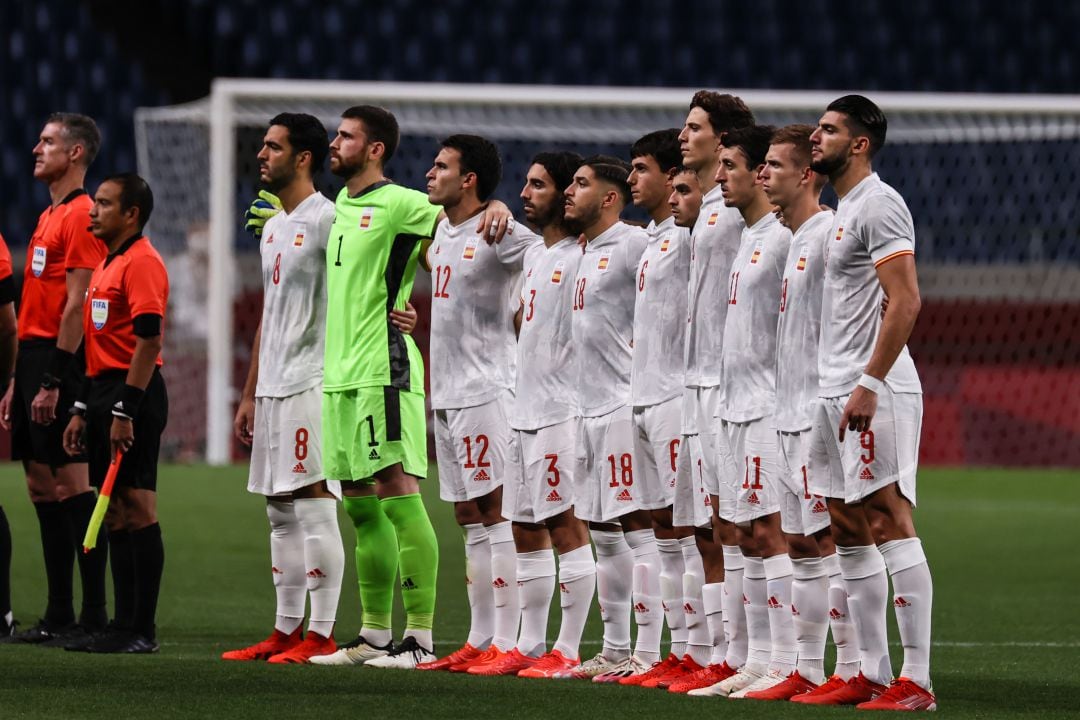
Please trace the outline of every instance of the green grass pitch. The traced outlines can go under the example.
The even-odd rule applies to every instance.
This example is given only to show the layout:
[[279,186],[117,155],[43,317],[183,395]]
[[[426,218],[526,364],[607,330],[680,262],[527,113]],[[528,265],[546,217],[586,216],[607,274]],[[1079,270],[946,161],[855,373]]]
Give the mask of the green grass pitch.
[[[267,526],[261,500],[245,493],[246,468],[164,467],[160,483],[159,509],[166,545],[166,570],[158,621],[161,652],[157,656],[101,657],[26,646],[0,645],[0,718],[346,717],[461,718],[667,718],[692,713],[758,718],[852,717],[853,710],[692,698],[635,688],[603,687],[575,681],[547,682],[354,668],[227,663],[217,659],[221,651],[262,639],[272,626],[274,603],[268,567]],[[927,470],[921,473],[916,519],[935,577],[933,676],[943,718],[1075,718],[1080,713],[1080,557],[1074,550],[1080,526],[1080,473],[1073,471]],[[13,605],[24,626],[33,623],[45,603],[37,526],[17,465],[0,467],[0,499],[13,531]],[[440,654],[460,645],[468,631],[468,606],[463,583],[463,546],[448,506],[438,501],[434,480],[425,485],[425,497],[441,541],[441,569],[435,637]],[[351,639],[360,625],[354,570],[349,562],[340,608],[337,638]],[[597,651],[600,625],[594,616],[587,629],[583,654]],[[891,627],[892,655],[897,668],[901,650]],[[347,549],[352,548],[352,528],[342,527]]]

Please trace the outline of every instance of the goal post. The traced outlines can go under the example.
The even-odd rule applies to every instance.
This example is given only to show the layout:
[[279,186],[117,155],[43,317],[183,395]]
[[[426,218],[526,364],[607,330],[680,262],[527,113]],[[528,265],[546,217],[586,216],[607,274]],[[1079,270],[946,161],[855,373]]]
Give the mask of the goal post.
[[[625,156],[630,143],[650,130],[681,126],[695,88],[661,88],[216,79],[210,97],[184,105],[136,110],[135,124],[139,170],[155,191],[156,207],[147,230],[168,261],[176,292],[164,358],[183,379],[184,387],[172,386],[175,432],[171,456],[223,465],[233,457],[232,416],[248,353],[236,328],[258,314],[243,298],[258,298],[260,277],[257,246],[242,230],[242,214],[257,188],[256,153],[269,118],[281,111],[307,112],[319,117],[332,134],[345,107],[365,103],[381,105],[396,113],[403,140],[391,167],[394,179],[419,188],[441,136],[470,131],[498,142],[505,158],[504,178],[498,194],[517,212],[516,196],[529,158],[537,149],[568,147],[583,152],[610,152]],[[916,250],[924,299],[977,304],[977,312],[1006,312],[1017,303],[1066,318],[1066,328],[1045,332],[1076,333],[1077,323],[1060,309],[1080,307],[1080,243],[1076,243],[1076,167],[1080,167],[1080,96],[896,93],[867,91],[889,118],[888,144],[875,168],[906,197],[916,217]],[[845,91],[729,90],[744,99],[761,123],[815,123],[828,103]],[[1060,370],[1080,388],[1080,361],[1064,335],[1063,355],[1026,366],[1029,380]],[[930,458],[942,462],[968,462],[990,456],[967,451],[971,438],[951,437]],[[966,396],[944,387],[938,396],[928,391],[927,404],[943,403],[942,418],[963,413]],[[1031,176],[1042,197],[1010,192],[1007,178],[993,179],[994,172]],[[956,318],[945,309],[934,337],[947,365],[950,350],[946,326]],[[1080,464],[1080,451],[1074,450],[1062,464]],[[321,189],[333,189],[334,179],[322,177]],[[979,355],[980,368],[997,367]],[[1002,339],[985,351],[1002,352]],[[1037,176],[1052,171],[1055,183]]]

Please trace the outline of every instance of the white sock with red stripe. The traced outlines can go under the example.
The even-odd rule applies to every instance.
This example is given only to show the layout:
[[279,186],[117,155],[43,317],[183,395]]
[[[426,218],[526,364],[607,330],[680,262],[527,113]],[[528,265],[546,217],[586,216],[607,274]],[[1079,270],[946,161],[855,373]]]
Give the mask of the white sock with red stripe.
[[596,573],[597,595],[603,627],[603,654],[609,660],[619,661],[626,658],[630,651],[630,625],[633,569],[633,554],[621,531],[589,530],[596,549]]
[[698,665],[705,666],[709,663],[712,649],[711,639],[704,608],[702,593],[705,577],[702,559],[694,536],[680,539],[684,562],[685,572],[683,576],[683,595],[684,611],[688,632],[686,652]]
[[491,553],[491,564],[493,599],[495,608],[494,617],[494,637],[492,642],[499,650],[507,652],[513,648],[517,640],[520,616],[520,604],[518,595],[517,572],[517,556],[511,522],[505,521],[487,527]]
[[745,668],[763,676],[767,672],[771,654],[771,639],[770,635],[767,584],[763,559],[759,557],[745,556],[744,585],[744,594],[747,600],[745,607],[747,623],[748,650]]
[[764,558],[763,563],[766,578],[769,627],[771,648],[769,666],[769,670],[785,677],[795,670],[798,654],[791,605],[793,574],[793,565],[787,553]]
[[892,580],[894,595],[894,607],[900,636],[904,650],[904,658],[900,676],[908,678],[925,689],[931,689],[929,666],[931,635],[931,618],[933,583],[921,542],[918,537],[885,542],[879,548]]
[[792,594],[792,614],[798,650],[797,670],[802,677],[816,684],[824,682],[824,652],[828,626],[829,581],[825,566],[821,558],[792,558],[793,571]]
[[315,633],[325,638],[331,637],[335,623],[345,564],[344,550],[337,517],[338,500],[331,498],[302,498],[294,500],[294,512],[303,535],[304,559],[306,571],[306,586],[310,600],[310,613],[308,632]]
[[687,636],[686,620],[682,600],[683,596],[681,579],[684,572],[684,562],[680,543],[678,539],[656,539],[661,563],[660,585],[665,617],[668,626],[671,639],[670,653],[680,658],[686,652]]
[[744,577],[745,559],[738,546],[723,546],[723,552],[725,572],[723,605],[725,634],[727,642],[727,652],[724,660],[732,669],[738,669],[746,662],[748,646],[747,621],[744,590]]
[[470,607],[470,626],[467,642],[478,649],[486,649],[492,640],[494,633],[494,597],[491,584],[491,551],[487,529],[481,523],[462,525],[464,535],[466,567],[466,586]]
[[854,626],[850,616],[847,590],[841,574],[838,556],[834,553],[822,558],[828,575],[828,610],[830,630],[836,650],[836,661],[834,674],[846,681],[858,674],[860,666],[860,654]]
[[660,643],[663,626],[663,618],[660,582],[660,560],[653,529],[644,529],[625,533],[626,542],[632,549],[634,560],[632,597],[634,615],[637,626],[637,637],[633,653],[641,660],[650,665],[660,660]]
[[562,613],[559,634],[553,649],[557,650],[569,659],[580,658],[579,646],[584,628],[591,606],[596,584],[596,565],[590,545],[587,544],[559,556],[559,582],[561,613]]
[[554,553],[549,549],[517,554],[517,572],[521,610],[521,621],[517,647],[521,653],[531,657],[538,657],[544,653],[546,646],[546,634],[548,618],[555,582],[556,567]]
[[849,547],[836,546],[844,582],[848,590],[848,604],[860,647],[860,670],[867,679],[886,686],[891,682],[892,674],[888,651],[887,638],[886,610],[888,602],[888,581],[884,559],[875,545]]
[[710,636],[712,648],[709,664],[719,664],[723,662],[727,652],[727,646],[723,618],[723,604],[724,590],[723,583],[709,583],[702,586],[702,603]]
[[276,597],[276,612],[275,629],[286,634],[291,634],[302,624],[305,613],[307,589],[304,561],[304,538],[291,502],[267,499],[267,514],[271,528],[270,541],[271,568]]

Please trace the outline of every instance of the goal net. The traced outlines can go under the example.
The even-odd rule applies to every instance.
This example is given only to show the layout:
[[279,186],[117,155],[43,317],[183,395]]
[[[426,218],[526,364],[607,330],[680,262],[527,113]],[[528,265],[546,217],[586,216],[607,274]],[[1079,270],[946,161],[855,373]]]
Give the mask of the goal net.
[[[927,464],[1080,466],[1080,250],[1076,187],[1080,156],[1080,97],[913,94],[868,92],[889,116],[888,144],[875,160],[875,169],[906,198],[914,217],[923,309],[910,345],[925,386],[925,410],[922,457]],[[556,148],[626,157],[630,143],[648,131],[682,125],[693,89],[423,84],[220,79],[207,99],[179,106],[138,109],[135,120],[139,168],[154,190],[156,203],[148,231],[168,263],[172,288],[165,357],[171,393],[170,427],[163,441],[169,457],[221,464],[243,456],[232,439],[231,424],[261,307],[258,246],[243,230],[243,213],[257,191],[257,154],[269,118],[282,111],[307,112],[319,117],[332,134],[345,107],[370,102],[393,110],[402,128],[402,142],[386,174],[405,186],[421,188],[441,138],[458,131],[481,134],[497,142],[504,160],[504,179],[496,195],[520,215],[519,193],[530,158],[538,151]],[[827,104],[842,92],[737,91],[762,123],[815,123]],[[416,340],[426,350],[427,285],[420,276],[413,302],[422,313]],[[332,199],[341,183],[324,171],[316,183]]]

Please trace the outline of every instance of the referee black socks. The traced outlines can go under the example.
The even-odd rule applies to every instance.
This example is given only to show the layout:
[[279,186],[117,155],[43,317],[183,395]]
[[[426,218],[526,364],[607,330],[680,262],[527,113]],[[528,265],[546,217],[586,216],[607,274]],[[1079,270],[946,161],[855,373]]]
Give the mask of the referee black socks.
[[155,619],[164,561],[164,551],[160,523],[156,523],[130,533],[132,547],[135,563],[135,584],[136,596],[135,611],[132,628],[138,634],[150,640],[155,639]]
[[114,625],[119,629],[130,630],[133,626],[136,602],[135,580],[136,568],[131,533],[125,530],[111,530],[108,534],[108,542],[110,546],[112,576],[114,588]]
[[73,599],[73,571],[75,551],[71,538],[66,509],[61,501],[33,503],[38,518],[44,558],[48,591],[48,603],[44,618],[51,626],[64,627],[74,622]]
[[0,506],[0,636],[7,625],[6,617],[11,610],[10,585],[10,573],[12,544],[9,524],[2,506]]
[[106,582],[105,578],[108,554],[108,546],[103,537],[105,531],[101,529],[96,547],[88,553],[82,553],[82,545],[97,499],[96,493],[89,491],[67,499],[62,503],[67,513],[70,534],[78,562],[82,589],[82,607],[79,619],[80,624],[91,630],[98,630],[104,628],[108,620],[106,608]]

